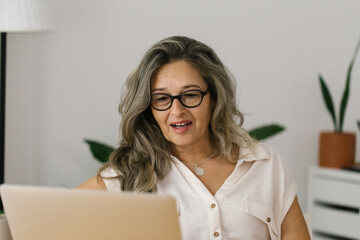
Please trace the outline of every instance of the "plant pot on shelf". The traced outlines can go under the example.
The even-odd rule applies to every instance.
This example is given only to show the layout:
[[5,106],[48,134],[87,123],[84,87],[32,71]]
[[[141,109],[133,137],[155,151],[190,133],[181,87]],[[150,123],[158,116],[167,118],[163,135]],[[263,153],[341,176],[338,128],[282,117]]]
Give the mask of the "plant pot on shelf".
[[319,166],[326,167],[336,168],[340,168],[349,166],[354,165],[355,161],[355,141],[356,137],[354,133],[343,133],[325,132],[321,132],[319,142]]

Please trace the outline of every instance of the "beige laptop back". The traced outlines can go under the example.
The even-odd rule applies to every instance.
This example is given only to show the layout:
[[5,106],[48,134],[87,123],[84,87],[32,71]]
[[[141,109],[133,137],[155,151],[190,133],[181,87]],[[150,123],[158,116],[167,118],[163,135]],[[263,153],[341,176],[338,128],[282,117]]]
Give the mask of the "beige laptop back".
[[139,194],[123,193],[119,194],[96,191],[69,189],[6,185],[2,185],[0,191],[12,235],[14,240],[114,240],[118,239],[127,240],[180,240],[181,238],[175,201],[172,197],[147,194]]

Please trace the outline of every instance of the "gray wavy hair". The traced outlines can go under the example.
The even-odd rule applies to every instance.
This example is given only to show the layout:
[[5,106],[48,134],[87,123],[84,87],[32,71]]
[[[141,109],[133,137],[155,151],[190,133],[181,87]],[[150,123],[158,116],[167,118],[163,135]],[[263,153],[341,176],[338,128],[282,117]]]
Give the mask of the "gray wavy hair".
[[109,160],[97,173],[100,178],[102,171],[110,167],[115,170],[117,174],[115,178],[119,180],[121,189],[125,191],[148,192],[156,192],[157,182],[165,177],[171,166],[171,154],[169,142],[164,137],[151,112],[150,105],[151,93],[150,88],[151,80],[154,74],[162,65],[182,60],[186,61],[197,69],[209,86],[211,97],[216,103],[209,126],[212,140],[216,146],[217,153],[224,156],[226,160],[231,161],[231,155],[244,147],[253,148],[255,142],[242,127],[244,119],[243,114],[236,108],[235,82],[214,51],[203,43],[184,36],[174,36],[162,40],[152,46],[147,52],[136,70],[127,77],[125,91],[118,110],[122,116],[120,128],[122,137],[119,147],[110,155]]

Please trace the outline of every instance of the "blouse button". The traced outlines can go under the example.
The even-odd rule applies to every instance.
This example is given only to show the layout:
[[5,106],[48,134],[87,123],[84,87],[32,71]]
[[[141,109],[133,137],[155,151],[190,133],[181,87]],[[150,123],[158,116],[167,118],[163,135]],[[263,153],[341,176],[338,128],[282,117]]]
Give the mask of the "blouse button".
[[211,203],[211,208],[215,208],[216,206],[216,204],[214,202],[212,205]]
[[217,233],[216,231],[214,234],[215,237],[218,237],[219,235],[218,231]]
[[269,216],[266,220],[267,222],[271,222],[271,218]]

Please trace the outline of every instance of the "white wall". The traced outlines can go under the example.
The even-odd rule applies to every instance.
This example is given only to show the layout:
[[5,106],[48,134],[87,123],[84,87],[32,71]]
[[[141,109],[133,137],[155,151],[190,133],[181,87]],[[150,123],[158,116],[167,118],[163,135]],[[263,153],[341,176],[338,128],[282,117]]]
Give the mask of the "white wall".
[[[317,165],[318,137],[320,130],[332,130],[332,123],[323,103],[317,77],[319,71],[323,74],[333,95],[337,109],[343,92],[346,71],[360,32],[360,1],[352,0],[345,1],[329,0],[303,1],[229,0],[224,1],[210,0],[185,0],[179,1],[157,0],[150,1],[82,0],[50,0],[57,27],[55,32],[47,34],[8,34],[8,52],[6,154],[6,182],[10,183],[75,186],[95,174],[99,164],[92,158],[83,138],[90,138],[113,144],[117,143],[119,116],[117,112],[121,87],[126,77],[136,66],[147,49],[158,40],[171,35],[187,35],[202,41],[213,47],[237,79],[240,109],[247,114],[245,124],[247,129],[270,122],[277,122],[287,126],[285,132],[267,141],[277,149],[287,161],[299,186],[300,205],[305,205],[308,166]],[[356,119],[360,119],[360,58],[354,69],[349,103],[345,120],[345,130],[359,133],[355,126]],[[359,160],[360,143],[357,143],[357,159]]]

